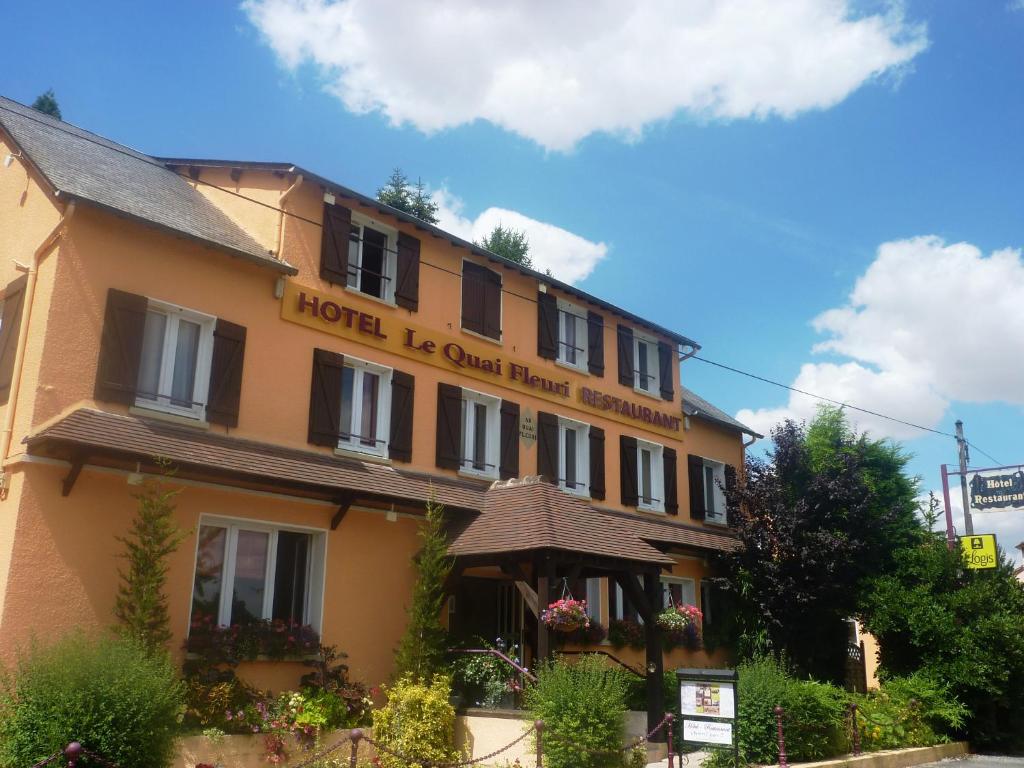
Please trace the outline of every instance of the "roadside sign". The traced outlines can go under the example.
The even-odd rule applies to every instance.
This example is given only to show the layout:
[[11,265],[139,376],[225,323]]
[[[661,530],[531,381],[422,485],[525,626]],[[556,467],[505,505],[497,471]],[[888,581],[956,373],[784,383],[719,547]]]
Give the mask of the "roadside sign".
[[736,671],[731,669],[680,669],[676,671],[679,687],[682,741],[691,744],[732,748],[734,760],[738,761],[738,743],[735,725],[738,708]]
[[995,534],[979,534],[960,537],[961,550],[966,560],[966,568],[971,569],[994,569],[998,567],[999,561]]

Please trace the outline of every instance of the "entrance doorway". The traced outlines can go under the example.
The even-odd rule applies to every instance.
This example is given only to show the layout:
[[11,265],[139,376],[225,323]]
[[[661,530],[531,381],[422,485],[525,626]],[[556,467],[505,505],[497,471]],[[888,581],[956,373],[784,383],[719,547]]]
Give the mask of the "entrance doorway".
[[513,655],[518,655],[522,660],[525,637],[524,632],[526,604],[513,581],[464,576],[459,581],[455,594],[454,610],[450,614],[450,628],[455,639],[471,643],[477,637],[491,645],[503,644],[506,649],[517,649]]

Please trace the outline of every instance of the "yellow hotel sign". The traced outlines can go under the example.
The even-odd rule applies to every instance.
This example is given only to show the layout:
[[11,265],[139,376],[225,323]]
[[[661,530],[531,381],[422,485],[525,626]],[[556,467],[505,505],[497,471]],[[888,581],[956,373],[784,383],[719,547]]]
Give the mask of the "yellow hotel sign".
[[995,569],[999,565],[996,540],[995,534],[981,534],[960,537],[961,550],[966,562],[966,568],[971,569]]
[[[618,421],[642,429],[681,439],[681,415],[645,403],[608,394],[583,383],[586,379],[562,368],[542,362],[529,363],[506,356],[498,346],[443,334],[392,317],[376,315],[369,303],[349,294],[342,296],[327,294],[287,281],[280,314],[285,320],[456,373],[463,376],[519,391]],[[664,402],[665,407],[674,407],[674,403]]]

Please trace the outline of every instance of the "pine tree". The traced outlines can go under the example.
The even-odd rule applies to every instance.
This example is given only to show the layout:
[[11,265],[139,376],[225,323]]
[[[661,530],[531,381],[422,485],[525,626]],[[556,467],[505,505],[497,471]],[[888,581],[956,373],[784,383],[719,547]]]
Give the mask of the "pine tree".
[[490,234],[477,244],[483,248],[505,258],[529,268],[533,266],[532,260],[529,255],[529,242],[525,232],[511,228],[506,228],[500,222],[493,229]]
[[445,582],[452,568],[452,561],[447,552],[447,540],[444,529],[444,507],[432,499],[427,503],[425,520],[419,532],[422,547],[413,560],[417,578],[408,612],[408,623],[396,653],[396,678],[411,677],[417,680],[429,682],[435,674],[443,671],[449,636],[440,621],[445,602]]
[[428,194],[422,179],[418,179],[414,187],[410,185],[408,178],[400,168],[395,168],[385,184],[377,192],[378,201],[417,217],[428,223],[437,224],[439,220],[437,215],[438,205]]
[[62,115],[53,90],[49,89],[35,99],[37,100],[32,103],[31,108],[58,119],[62,119]]
[[[168,567],[167,559],[177,548],[185,536],[175,524],[173,499],[180,491],[168,489],[161,480],[148,480],[134,497],[139,505],[128,536],[116,538],[126,548],[122,556],[128,563],[127,571],[119,571],[120,583],[114,611],[119,623],[117,629],[121,634],[136,639],[152,652],[164,651],[172,636],[170,629],[165,584]],[[165,474],[170,474],[165,465]]]

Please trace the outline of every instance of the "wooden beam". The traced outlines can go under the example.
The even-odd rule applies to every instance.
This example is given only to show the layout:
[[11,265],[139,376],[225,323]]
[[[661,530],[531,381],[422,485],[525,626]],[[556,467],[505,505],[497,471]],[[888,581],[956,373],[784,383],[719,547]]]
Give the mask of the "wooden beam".
[[67,497],[70,493],[81,472],[87,457],[85,453],[74,453],[71,459],[71,466],[67,474],[62,481],[62,496]]
[[338,507],[330,522],[330,530],[336,530],[344,518],[355,500],[354,494],[348,493],[338,497],[337,501]]
[[649,601],[644,589],[636,575],[628,572],[620,571],[614,574],[616,580],[622,587],[627,596],[636,608],[645,623],[652,623],[655,617],[653,608],[653,604]]
[[[538,608],[546,607],[550,599],[551,590],[555,579],[555,564],[549,553],[545,553],[536,563]],[[551,647],[548,627],[539,619],[537,623],[538,633],[536,652],[538,663],[545,663],[550,656]]]
[[[647,723],[649,732],[658,726],[664,718],[664,662],[660,628],[657,623],[656,618],[653,614],[650,619],[645,618],[644,628],[645,632],[646,669],[647,677],[646,691],[647,697]],[[644,586],[643,592],[649,607],[657,605],[662,589],[658,573],[646,573],[643,578]],[[665,742],[667,733],[663,730],[650,739],[656,742]]]
[[540,607],[539,604],[538,594],[527,582],[516,580],[515,585],[522,596],[527,607],[535,618],[539,620]]

